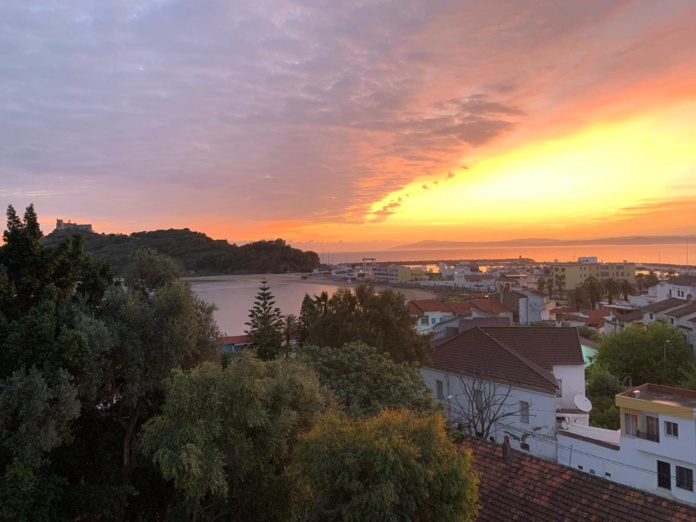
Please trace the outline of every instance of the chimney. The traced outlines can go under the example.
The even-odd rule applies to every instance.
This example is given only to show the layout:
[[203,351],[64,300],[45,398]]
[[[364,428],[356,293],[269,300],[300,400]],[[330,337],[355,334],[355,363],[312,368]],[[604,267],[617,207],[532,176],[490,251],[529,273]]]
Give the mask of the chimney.
[[633,398],[637,398],[639,399],[641,394],[640,390],[634,390],[632,393]]
[[505,435],[504,440],[503,447],[503,460],[506,462],[510,462],[512,459],[512,449],[509,442],[509,437]]

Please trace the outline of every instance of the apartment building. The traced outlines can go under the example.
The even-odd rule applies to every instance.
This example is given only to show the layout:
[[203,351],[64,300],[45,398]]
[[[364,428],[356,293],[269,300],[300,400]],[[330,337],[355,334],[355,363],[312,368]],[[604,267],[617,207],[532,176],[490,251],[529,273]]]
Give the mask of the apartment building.
[[[620,280],[625,279],[634,284],[636,272],[635,263],[630,263],[625,261],[613,263],[593,262],[561,263],[556,263],[552,265],[554,281],[557,275],[563,279],[565,289],[573,289],[584,282],[587,278],[592,277],[600,281],[611,279],[615,279]],[[597,258],[588,258],[592,260]]]

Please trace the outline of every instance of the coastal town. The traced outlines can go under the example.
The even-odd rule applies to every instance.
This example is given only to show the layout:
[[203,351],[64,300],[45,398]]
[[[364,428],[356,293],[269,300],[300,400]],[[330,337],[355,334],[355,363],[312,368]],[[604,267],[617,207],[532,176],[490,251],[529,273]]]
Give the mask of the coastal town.
[[[398,290],[427,289],[434,293],[430,298],[406,300],[417,333],[430,337],[434,354],[420,371],[451,426],[458,426],[471,436],[513,450],[519,459],[542,459],[550,486],[571,468],[574,475],[586,474],[625,487],[621,489],[596,487],[573,493],[579,497],[599,491],[610,499],[635,487],[643,498],[650,494],[696,506],[693,475],[696,468],[696,390],[645,382],[633,388],[628,381],[613,398],[619,428],[596,427],[593,422],[593,405],[586,395],[586,373],[594,361],[601,338],[629,329],[645,328],[656,322],[672,328],[688,347],[692,359],[696,357],[696,272],[683,268],[648,267],[632,262],[598,262],[597,257],[581,257],[574,262],[536,264],[508,262],[503,266],[480,266],[475,260],[425,265],[378,264],[374,258],[353,266],[322,266],[303,278],[329,279],[372,284]],[[248,340],[245,335],[226,338],[226,349],[240,351]],[[491,459],[491,451],[484,442],[471,442],[475,457]],[[664,340],[665,357],[671,341]],[[584,295],[595,288],[597,296]],[[484,484],[489,479],[483,466]]]

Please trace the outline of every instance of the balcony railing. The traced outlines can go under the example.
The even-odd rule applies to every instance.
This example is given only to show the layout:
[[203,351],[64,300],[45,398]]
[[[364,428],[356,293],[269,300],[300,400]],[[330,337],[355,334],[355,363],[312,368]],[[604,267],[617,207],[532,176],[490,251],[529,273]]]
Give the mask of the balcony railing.
[[638,438],[651,441],[654,442],[660,442],[660,438],[659,433],[655,434],[644,432],[638,431],[636,435]]

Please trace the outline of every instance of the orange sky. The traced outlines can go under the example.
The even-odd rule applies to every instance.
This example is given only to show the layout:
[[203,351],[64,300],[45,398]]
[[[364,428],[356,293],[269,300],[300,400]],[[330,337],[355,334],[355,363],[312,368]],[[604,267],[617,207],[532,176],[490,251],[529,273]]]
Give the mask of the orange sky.
[[244,0],[234,7],[216,0],[192,13],[176,2],[139,0],[126,6],[96,6],[82,1],[53,14],[10,0],[4,14],[15,29],[0,40],[10,50],[5,64],[6,92],[0,115],[9,124],[0,129],[0,196],[18,208],[34,203],[47,232],[57,218],[93,223],[98,231],[117,232],[186,227],[235,242],[282,237],[297,247],[341,251],[377,250],[420,240],[485,241],[525,237],[588,238],[633,235],[683,235],[696,233],[696,144],[696,7],[691,1],[573,1],[532,4],[499,1],[475,2],[408,0],[394,4],[368,1],[322,6],[285,1],[273,8]]

